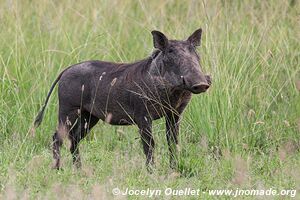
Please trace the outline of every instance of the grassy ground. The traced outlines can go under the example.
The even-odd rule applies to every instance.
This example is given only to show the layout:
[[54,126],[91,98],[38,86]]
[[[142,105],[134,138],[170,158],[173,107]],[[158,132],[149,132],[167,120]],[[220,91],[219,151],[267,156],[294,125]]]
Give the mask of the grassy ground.
[[[145,189],[184,188],[188,187],[205,191],[212,189],[270,189],[300,189],[300,95],[299,8],[299,2],[295,1],[205,1],[128,1],[95,1],[91,0],[77,1],[6,1],[0,2],[0,193],[0,199],[54,199],[58,198],[71,199],[112,199],[112,188],[118,187],[124,191],[127,187]],[[207,93],[195,96],[184,114],[180,135],[180,172],[173,172],[168,167],[168,152],[164,130],[164,120],[157,120],[154,125],[154,133],[157,146],[155,154],[156,158],[156,169],[153,174],[148,174],[144,166],[144,159],[136,127],[113,127],[100,122],[80,145],[83,164],[82,170],[73,170],[67,140],[62,150],[63,171],[51,171],[52,154],[50,149],[54,130],[57,122],[57,97],[53,95],[42,126],[34,133],[30,131],[34,118],[41,106],[52,83],[61,70],[70,65],[81,61],[93,59],[127,62],[143,58],[150,54],[153,49],[150,31],[154,29],[163,31],[171,38],[184,39],[200,26],[204,29],[202,45],[199,49],[204,70],[213,76],[213,86]],[[206,193],[195,197],[158,196],[154,198],[215,199]],[[118,196],[117,199],[143,199],[143,196]],[[252,199],[258,197],[240,196],[235,199]],[[295,198],[300,199],[299,193]]]

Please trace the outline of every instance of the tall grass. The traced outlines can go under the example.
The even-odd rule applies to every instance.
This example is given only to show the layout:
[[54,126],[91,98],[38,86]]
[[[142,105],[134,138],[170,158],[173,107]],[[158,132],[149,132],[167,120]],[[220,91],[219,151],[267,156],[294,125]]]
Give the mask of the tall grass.
[[[300,99],[296,84],[300,80],[299,65],[299,1],[243,1],[239,2],[215,1],[142,1],[105,1],[53,1],[0,1],[0,8],[0,106],[0,186],[4,199],[8,195],[39,197],[76,190],[86,194],[100,190],[101,195],[111,196],[110,189],[114,187],[185,187],[190,186],[204,190],[208,188],[253,187],[299,188],[300,182],[299,177],[300,171],[296,170],[300,163],[299,149],[300,115]],[[180,39],[186,38],[200,26],[204,29],[200,50],[202,69],[213,76],[213,84],[207,93],[194,96],[183,116],[180,135],[180,175],[169,174],[168,165],[168,153],[164,130],[164,120],[157,120],[154,125],[154,134],[157,145],[155,154],[157,163],[155,175],[148,175],[144,167],[144,158],[139,141],[136,127],[113,127],[100,122],[93,130],[88,139],[82,142],[80,146],[84,166],[81,172],[73,172],[71,166],[71,159],[67,147],[63,151],[63,162],[64,171],[58,172],[49,169],[52,158],[50,148],[52,135],[57,125],[57,98],[53,95],[47,109],[45,119],[41,127],[33,134],[30,130],[34,118],[46,96],[51,84],[62,69],[77,62],[95,59],[119,62],[131,62],[148,56],[153,50],[151,30],[156,29],[165,33],[169,38]],[[245,180],[236,175],[240,170],[242,174],[247,174]]]

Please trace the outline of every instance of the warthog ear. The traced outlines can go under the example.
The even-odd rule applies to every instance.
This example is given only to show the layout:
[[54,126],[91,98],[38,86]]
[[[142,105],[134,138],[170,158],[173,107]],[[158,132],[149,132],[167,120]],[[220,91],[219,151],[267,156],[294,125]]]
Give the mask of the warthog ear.
[[153,37],[153,39],[154,47],[162,51],[164,51],[164,50],[168,45],[168,40],[166,36],[162,33],[158,31],[155,30],[151,32],[151,33]]
[[187,40],[188,41],[194,46],[197,47],[195,46],[200,46],[201,40],[202,30],[201,28],[197,30],[190,36],[189,37]]

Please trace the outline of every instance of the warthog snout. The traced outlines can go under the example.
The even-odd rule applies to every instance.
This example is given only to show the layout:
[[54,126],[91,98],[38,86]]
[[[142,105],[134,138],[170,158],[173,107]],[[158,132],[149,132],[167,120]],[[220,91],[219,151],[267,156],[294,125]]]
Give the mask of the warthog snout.
[[193,85],[191,88],[191,91],[196,94],[201,93],[206,91],[210,86],[208,83],[202,82],[201,83]]
[[197,94],[202,93],[207,91],[211,85],[212,79],[211,81],[211,77],[208,75],[200,75],[200,81],[199,79],[197,84],[197,82],[193,84],[194,83],[190,83],[183,75],[183,82],[186,87],[186,89],[195,94]]

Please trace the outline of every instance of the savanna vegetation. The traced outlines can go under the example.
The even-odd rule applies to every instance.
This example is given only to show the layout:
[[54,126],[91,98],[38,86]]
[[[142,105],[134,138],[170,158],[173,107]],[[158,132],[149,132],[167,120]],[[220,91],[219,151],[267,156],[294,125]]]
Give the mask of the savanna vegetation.
[[[110,0],[58,1],[54,0],[26,1],[1,0],[0,5],[0,189],[0,199],[144,199],[144,196],[113,196],[111,190],[117,187],[123,190],[128,187],[134,189],[161,188],[192,188],[207,191],[211,189],[234,189],[238,188],[251,189],[300,189],[300,83],[299,2],[286,0],[256,1],[198,1],[194,0],[188,1],[150,1]],[[69,143],[66,139],[62,150],[62,171],[51,170],[52,154],[51,150],[52,136],[57,125],[57,96],[53,95],[47,109],[43,124],[36,130],[32,129],[34,118],[44,101],[50,86],[60,72],[68,66],[86,60],[105,60],[119,62],[130,62],[141,59],[151,54],[154,48],[150,31],[155,29],[164,32],[169,38],[184,39],[200,26],[203,30],[202,43],[198,50],[204,71],[212,75],[213,83],[208,92],[199,95],[195,95],[185,111],[181,124],[179,152],[179,169],[175,171],[169,168],[169,160],[165,131],[164,119],[155,121],[154,126],[156,168],[152,174],[148,173],[144,164],[145,160],[136,126],[118,127],[100,122],[80,145],[83,164],[81,171],[74,169],[69,151]],[[157,199],[215,199],[207,193],[199,196],[158,196]],[[240,196],[236,199],[252,199],[258,197]],[[225,200],[230,197],[222,196]]]

